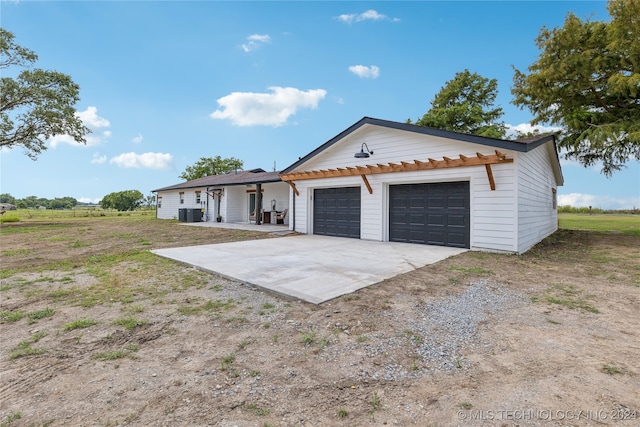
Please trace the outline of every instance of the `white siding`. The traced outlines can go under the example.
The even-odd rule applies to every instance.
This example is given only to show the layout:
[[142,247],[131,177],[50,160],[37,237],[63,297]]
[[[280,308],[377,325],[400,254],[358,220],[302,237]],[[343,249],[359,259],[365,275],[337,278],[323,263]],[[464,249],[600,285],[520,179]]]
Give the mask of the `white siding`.
[[[255,194],[256,185],[247,185],[225,187],[225,195],[222,202],[221,209],[221,213],[223,217],[223,222],[249,222],[249,198],[252,190]],[[282,182],[272,183],[262,184],[263,209],[267,211],[271,211],[271,201],[276,200],[276,210],[281,211],[289,208],[289,185]],[[285,219],[285,225],[289,219],[289,213]]]
[[174,191],[169,191],[165,192],[158,192],[157,196],[159,200],[161,197],[161,205],[157,209],[157,218],[162,219],[178,219],[179,200],[179,196],[178,192]]
[[[516,195],[515,168],[512,164],[491,165],[497,189],[491,192],[485,166],[465,167],[398,173],[366,175],[374,193],[370,195],[360,176],[294,181],[301,195],[296,197],[295,230],[312,234],[312,189],[348,186],[360,186],[362,193],[361,226],[361,239],[388,241],[388,185],[407,183],[420,183],[454,181],[470,181],[471,249],[517,252]],[[493,154],[493,148],[443,138],[375,126],[365,125],[339,142],[298,168],[297,172],[359,165],[410,162],[414,160],[440,159],[444,156],[455,158],[460,154],[472,157],[478,152]],[[354,154],[360,150],[363,141],[374,153],[369,159],[355,159]],[[509,158],[517,153],[507,152]]]
[[518,157],[517,165],[518,183],[518,221],[519,227],[517,252],[522,253],[529,249],[539,241],[556,231],[558,222],[557,209],[553,205],[553,190],[557,188],[553,172],[550,154],[551,148],[547,145],[553,143],[548,143]]
[[[186,208],[190,209],[195,208],[205,209],[206,221],[215,220],[214,200],[206,194],[206,188],[192,188],[194,189],[175,190],[158,192],[157,197],[162,199],[161,207],[157,207],[157,218],[162,219],[178,219],[178,209]],[[201,202],[196,204],[196,191],[201,191]],[[180,204],[180,192],[184,192],[184,203]],[[205,220],[203,216],[203,221]]]
[[[204,208],[206,216],[203,220],[216,221],[218,211],[223,218],[222,222],[249,222],[248,208],[249,204],[249,194],[247,190],[253,189],[255,192],[255,186],[237,185],[238,186],[210,187],[208,193],[206,187],[180,190],[162,191],[157,193],[157,197],[162,197],[162,204],[157,210],[157,219],[178,219],[178,208]],[[271,200],[276,200],[276,207],[279,212],[289,208],[289,187],[287,183],[279,182],[275,183],[263,184],[263,205],[267,210],[271,210]],[[201,204],[196,203],[196,191],[201,191]],[[184,192],[184,203],[180,204],[179,192]],[[218,206],[218,193],[222,193],[219,212]],[[285,224],[288,223],[289,213],[285,219]]]
[[284,219],[284,224],[288,224],[291,214],[289,207],[290,207],[289,200],[289,185],[283,182],[279,183],[263,184],[264,193],[263,194],[263,206],[265,210],[271,210],[272,200],[275,200],[276,210],[280,212],[288,208],[288,212]]
[[224,222],[248,222],[248,195],[246,186],[235,186],[231,187],[226,187],[221,206],[221,213]]

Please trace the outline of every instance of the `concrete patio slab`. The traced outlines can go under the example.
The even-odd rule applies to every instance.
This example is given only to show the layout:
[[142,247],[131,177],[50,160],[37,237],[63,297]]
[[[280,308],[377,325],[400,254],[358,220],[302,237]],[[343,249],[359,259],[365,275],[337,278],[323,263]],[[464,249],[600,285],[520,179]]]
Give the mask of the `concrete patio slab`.
[[464,252],[466,249],[388,242],[380,242],[310,235],[288,237],[154,250],[153,253],[281,294],[318,304],[407,272]]

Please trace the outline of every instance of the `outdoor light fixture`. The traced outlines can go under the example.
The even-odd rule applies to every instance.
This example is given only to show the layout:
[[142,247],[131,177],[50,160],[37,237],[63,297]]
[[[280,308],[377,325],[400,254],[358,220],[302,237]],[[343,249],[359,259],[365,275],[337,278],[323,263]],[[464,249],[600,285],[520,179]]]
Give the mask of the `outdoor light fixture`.
[[[356,153],[355,153],[354,157],[357,158],[369,158],[371,154],[372,155],[375,153],[371,150],[370,150],[366,143],[362,143],[361,150],[360,152]],[[366,148],[366,153],[364,150],[365,146]]]

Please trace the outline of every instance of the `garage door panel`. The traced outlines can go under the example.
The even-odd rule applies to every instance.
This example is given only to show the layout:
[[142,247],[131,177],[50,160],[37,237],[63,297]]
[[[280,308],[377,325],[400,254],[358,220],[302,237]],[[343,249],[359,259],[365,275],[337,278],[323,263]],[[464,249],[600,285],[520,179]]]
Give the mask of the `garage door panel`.
[[449,233],[448,236],[448,246],[464,248],[466,248],[466,234],[464,233]]
[[427,219],[426,224],[429,227],[440,227],[444,225],[446,220],[445,215],[441,214],[442,213],[436,214],[431,214],[427,213],[426,215]]
[[448,222],[449,227],[465,227],[466,225],[467,219],[465,215],[455,214],[449,215]]
[[424,225],[424,216],[420,215],[412,214],[411,213],[406,216],[409,218],[408,224],[413,225]]
[[427,233],[427,239],[426,244],[441,245],[445,245],[445,234],[443,231],[431,230]]
[[466,208],[466,200],[462,197],[449,197],[447,201],[447,205],[449,209],[453,209],[457,208],[464,209]]
[[341,188],[318,189],[314,190],[314,211],[313,215],[314,229],[314,234],[332,236],[360,238],[360,196],[361,192],[360,187],[345,187]]
[[406,184],[390,186],[389,209],[389,235],[391,241],[441,245],[468,248],[470,244],[470,221],[469,182],[454,182],[452,183]]
[[[446,201],[442,195],[432,195],[428,197],[426,206],[422,204],[416,207],[426,207],[430,209],[444,208],[445,207],[445,203]],[[424,204],[424,200],[423,198],[423,202]]]

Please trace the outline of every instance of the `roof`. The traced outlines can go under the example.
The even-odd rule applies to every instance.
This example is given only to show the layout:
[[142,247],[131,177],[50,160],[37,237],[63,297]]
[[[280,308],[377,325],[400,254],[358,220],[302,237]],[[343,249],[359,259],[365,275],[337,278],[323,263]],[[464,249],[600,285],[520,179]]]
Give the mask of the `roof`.
[[[288,173],[357,130],[366,125],[372,125],[422,134],[446,138],[451,139],[504,149],[512,150],[520,152],[528,152],[547,142],[552,141],[555,148],[555,134],[548,134],[530,138],[525,138],[514,140],[507,140],[491,138],[428,127],[367,117],[363,118],[342,132],[283,170],[282,173]],[[556,150],[556,159],[558,159],[557,154]]]
[[262,169],[258,169],[246,170],[215,175],[207,176],[193,180],[157,189],[151,191],[155,192],[194,188],[230,186],[238,185],[259,184],[278,182],[282,181],[278,172],[266,172]]

